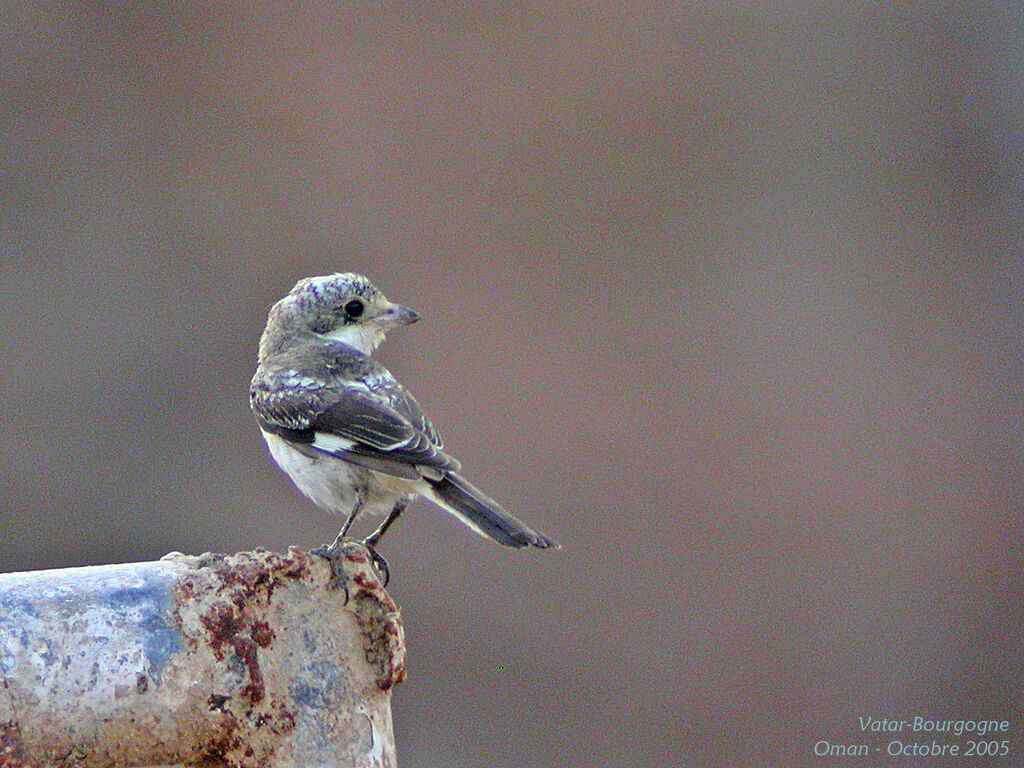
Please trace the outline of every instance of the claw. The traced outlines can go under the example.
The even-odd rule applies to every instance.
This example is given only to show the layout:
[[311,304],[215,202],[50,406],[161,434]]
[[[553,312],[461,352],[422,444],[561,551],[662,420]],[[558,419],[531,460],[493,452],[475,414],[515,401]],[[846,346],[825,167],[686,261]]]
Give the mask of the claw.
[[334,588],[340,588],[344,591],[345,597],[344,604],[347,604],[350,595],[347,586],[347,579],[344,571],[343,562],[343,555],[340,541],[338,539],[330,545],[324,545],[310,550],[310,554],[322,557],[328,561],[331,567],[332,574],[330,586]]
[[390,579],[390,568],[385,558],[376,551],[371,536],[361,542],[368,552],[377,571],[383,575],[382,587],[386,587]]

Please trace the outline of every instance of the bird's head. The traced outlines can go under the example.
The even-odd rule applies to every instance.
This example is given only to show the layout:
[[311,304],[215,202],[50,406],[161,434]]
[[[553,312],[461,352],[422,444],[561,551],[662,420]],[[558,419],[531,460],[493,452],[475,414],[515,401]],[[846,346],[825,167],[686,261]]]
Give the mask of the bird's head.
[[419,320],[419,315],[406,307],[390,302],[366,277],[353,273],[336,273],[329,275],[305,278],[299,281],[286,296],[276,303],[270,312],[260,347],[262,354],[286,341],[288,337],[297,337],[311,333],[342,342],[366,354],[370,354],[384,339],[386,332],[396,327],[410,324]]

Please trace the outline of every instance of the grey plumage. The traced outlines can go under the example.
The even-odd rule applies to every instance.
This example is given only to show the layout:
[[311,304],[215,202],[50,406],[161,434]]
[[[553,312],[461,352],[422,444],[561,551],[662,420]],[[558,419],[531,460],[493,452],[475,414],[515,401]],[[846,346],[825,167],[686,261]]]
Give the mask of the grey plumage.
[[418,315],[388,301],[364,276],[347,273],[304,279],[271,310],[260,345],[258,366],[250,386],[251,405],[273,456],[303,492],[322,507],[348,516],[342,535],[357,514],[392,513],[372,538],[375,542],[410,499],[420,494],[447,510],[482,535],[506,546],[558,547],[554,541],[527,526],[462,477],[460,463],[444,452],[442,439],[413,396],[382,366],[368,356],[390,329],[417,321]]

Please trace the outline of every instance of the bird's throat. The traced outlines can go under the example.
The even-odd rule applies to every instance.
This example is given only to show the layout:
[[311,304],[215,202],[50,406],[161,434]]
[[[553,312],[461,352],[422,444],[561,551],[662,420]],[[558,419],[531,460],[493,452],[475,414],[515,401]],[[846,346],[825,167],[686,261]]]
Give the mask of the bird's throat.
[[367,355],[371,354],[384,339],[384,331],[380,328],[364,324],[359,325],[354,324],[342,326],[329,333],[323,335],[327,338],[341,342]]

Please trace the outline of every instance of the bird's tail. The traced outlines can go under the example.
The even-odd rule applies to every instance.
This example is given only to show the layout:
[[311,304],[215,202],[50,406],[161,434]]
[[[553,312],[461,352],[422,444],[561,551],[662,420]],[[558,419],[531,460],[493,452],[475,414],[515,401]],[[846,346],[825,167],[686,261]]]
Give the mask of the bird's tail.
[[561,548],[557,542],[533,530],[455,472],[447,472],[441,479],[428,481],[433,491],[433,500],[479,534],[506,546],[513,547]]

